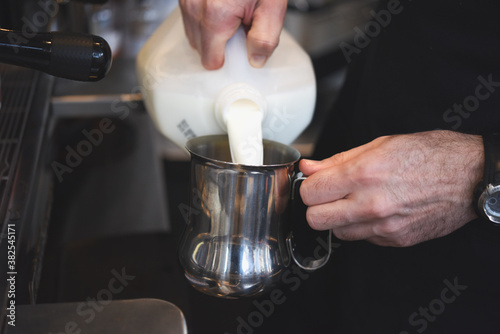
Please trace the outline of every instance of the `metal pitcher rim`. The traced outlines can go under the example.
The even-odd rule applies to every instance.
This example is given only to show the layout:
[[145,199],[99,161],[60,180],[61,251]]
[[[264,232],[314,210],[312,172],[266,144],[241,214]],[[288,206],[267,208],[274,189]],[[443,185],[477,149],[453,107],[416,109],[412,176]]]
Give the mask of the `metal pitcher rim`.
[[264,147],[264,152],[266,152],[265,147],[271,145],[279,149],[288,154],[292,157],[289,161],[277,163],[258,165],[253,165],[234,163],[235,162],[208,157],[194,150],[197,144],[208,143],[219,144],[223,143],[229,145],[228,139],[228,135],[206,135],[192,138],[187,141],[185,147],[190,154],[203,161],[223,166],[229,166],[233,168],[257,170],[260,169],[269,169],[281,167],[294,164],[301,159],[301,153],[293,147],[279,142],[267,139],[263,139]]

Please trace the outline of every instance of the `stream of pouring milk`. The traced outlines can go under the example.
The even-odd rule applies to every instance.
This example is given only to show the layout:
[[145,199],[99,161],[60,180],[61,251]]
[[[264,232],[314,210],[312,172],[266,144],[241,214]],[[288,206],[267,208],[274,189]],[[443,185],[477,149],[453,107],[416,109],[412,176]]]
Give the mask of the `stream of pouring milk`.
[[263,165],[262,121],[262,111],[257,104],[247,99],[241,99],[232,103],[228,108],[226,119],[231,156],[234,163],[249,165]]

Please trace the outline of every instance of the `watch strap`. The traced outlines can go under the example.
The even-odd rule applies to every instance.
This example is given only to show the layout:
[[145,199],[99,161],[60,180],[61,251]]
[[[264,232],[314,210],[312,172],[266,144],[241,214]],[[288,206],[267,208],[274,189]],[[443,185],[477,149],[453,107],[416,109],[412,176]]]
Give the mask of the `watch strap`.
[[489,184],[495,184],[500,183],[500,133],[495,133],[491,134],[483,135],[484,155],[485,159],[484,164],[484,171],[483,182],[486,187]]

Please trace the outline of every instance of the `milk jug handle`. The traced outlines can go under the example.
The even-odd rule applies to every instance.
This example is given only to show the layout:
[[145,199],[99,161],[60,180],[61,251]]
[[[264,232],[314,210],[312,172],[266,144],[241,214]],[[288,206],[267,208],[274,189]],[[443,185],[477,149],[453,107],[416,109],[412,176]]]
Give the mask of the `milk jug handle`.
[[[317,249],[321,249],[327,253],[320,258],[316,258],[316,250],[313,257],[304,257],[296,251],[295,238],[293,234],[293,229],[292,229],[286,239],[288,251],[294,261],[301,269],[308,270],[316,270],[324,266],[328,261],[332,252],[332,234],[331,230],[321,232],[327,236],[327,241],[317,245]],[[299,192],[302,182],[308,178],[301,173],[298,173],[292,182],[291,205],[297,205],[297,201],[301,201]]]

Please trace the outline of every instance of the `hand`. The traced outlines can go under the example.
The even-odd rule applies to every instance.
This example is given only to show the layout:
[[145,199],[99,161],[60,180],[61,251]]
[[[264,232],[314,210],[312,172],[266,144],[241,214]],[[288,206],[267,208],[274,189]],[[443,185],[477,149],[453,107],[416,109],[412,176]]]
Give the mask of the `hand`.
[[382,246],[408,246],[449,234],[476,217],[472,205],[473,190],[483,175],[484,153],[481,137],[446,131],[432,131],[414,134],[380,137],[367,144],[333,156],[322,161],[302,160],[299,166],[302,172],[309,176],[303,183],[300,190],[304,203],[309,206],[307,213],[307,220],[311,227],[318,230],[332,229],[333,233],[341,240],[365,240]]
[[263,66],[278,44],[281,31],[286,12],[287,0],[203,0],[180,0],[180,4],[186,33],[192,47],[200,53],[204,67],[211,70],[221,68],[224,62],[224,52],[226,43],[235,33],[241,23],[247,28],[247,49],[250,64],[254,67],[259,68]]

